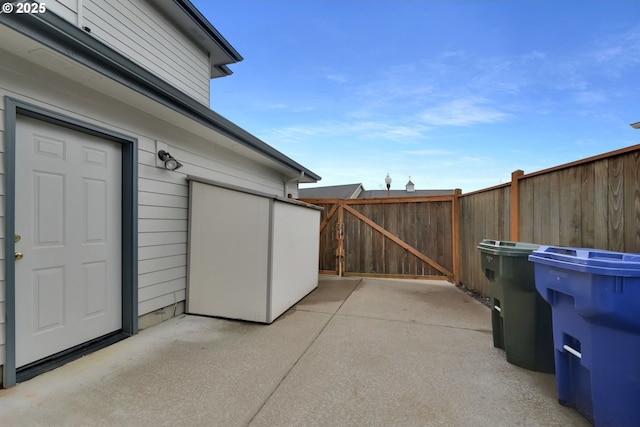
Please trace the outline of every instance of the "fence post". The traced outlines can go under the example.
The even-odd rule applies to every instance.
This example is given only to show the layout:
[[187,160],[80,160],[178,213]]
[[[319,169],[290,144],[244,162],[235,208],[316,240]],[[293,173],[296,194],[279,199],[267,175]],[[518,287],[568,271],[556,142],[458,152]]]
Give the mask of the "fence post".
[[343,276],[345,264],[344,237],[345,232],[344,227],[344,208],[343,210],[344,201],[339,199],[338,214],[336,233],[336,238],[338,241],[338,246],[336,249],[336,254],[337,270],[338,276]]
[[519,235],[520,229],[519,225],[520,213],[520,195],[519,180],[524,174],[524,170],[517,170],[512,173],[511,177],[510,196],[510,241],[518,242],[520,237]]
[[462,194],[462,189],[455,189],[454,196],[452,202],[453,203],[452,210],[452,229],[453,237],[452,235],[453,275],[453,280],[456,285],[460,282],[460,258],[461,238],[460,231],[461,227],[460,220],[461,216],[460,207],[460,198]]

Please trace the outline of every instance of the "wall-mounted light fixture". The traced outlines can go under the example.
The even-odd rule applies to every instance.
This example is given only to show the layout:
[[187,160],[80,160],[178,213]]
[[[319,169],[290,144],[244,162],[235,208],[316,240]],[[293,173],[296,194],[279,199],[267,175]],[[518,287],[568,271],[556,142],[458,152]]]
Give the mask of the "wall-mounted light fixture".
[[164,166],[167,170],[174,171],[182,167],[183,165],[179,162],[173,157],[172,157],[170,153],[164,150],[161,150],[157,152],[159,159],[163,161],[164,162]]

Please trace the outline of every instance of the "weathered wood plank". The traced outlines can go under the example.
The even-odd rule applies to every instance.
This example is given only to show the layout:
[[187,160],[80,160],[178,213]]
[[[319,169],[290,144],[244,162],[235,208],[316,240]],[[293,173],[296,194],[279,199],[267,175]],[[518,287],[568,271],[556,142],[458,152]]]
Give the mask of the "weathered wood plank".
[[635,152],[625,156],[623,165],[624,169],[623,179],[624,183],[624,252],[640,252],[640,152]]
[[438,240],[438,228],[437,205],[437,201],[429,204],[429,212],[428,216],[429,220],[429,238],[427,252],[427,256],[433,259],[437,258]]
[[366,272],[370,272],[374,271],[374,258],[381,255],[373,252],[373,242],[374,234],[373,230],[369,227],[363,227],[361,222],[359,220],[357,226],[361,227],[359,235],[363,237],[361,237],[363,247],[362,250],[363,257],[362,258],[362,264],[359,271]]
[[[319,267],[320,270],[337,270],[337,266],[335,262],[335,230],[336,216],[334,215],[328,221],[325,227],[320,233]],[[326,205],[323,212],[327,212]]]
[[[398,223],[397,208],[398,204],[388,204],[384,206],[386,212],[385,225],[385,229],[390,233],[397,237],[398,235]],[[398,259],[400,252],[400,248],[395,245],[388,245],[385,247],[387,263],[385,273],[392,274],[398,274]]]
[[549,214],[550,218],[549,225],[549,229],[545,237],[543,244],[550,245],[560,245],[560,205],[562,202],[562,189],[559,183],[559,173],[549,173],[549,190],[550,192],[548,196],[549,202]]
[[[530,180],[533,187],[533,210],[529,213],[522,213],[523,217],[523,221],[527,221],[532,224],[533,234],[531,240],[525,240],[528,242],[540,244],[544,244],[546,239],[545,233],[547,232],[550,224],[549,205],[551,202],[548,197],[549,191],[549,175],[541,175]],[[530,214],[530,218],[526,217]]]
[[[519,195],[520,200],[519,231],[519,241],[531,242],[535,241],[534,229],[535,225],[532,219],[535,212],[535,181],[532,177],[531,179],[522,179],[519,183],[520,188]],[[511,233],[511,240],[516,238]],[[513,215],[511,217],[511,221],[515,221]],[[511,226],[512,232],[514,228],[513,223]],[[510,207],[513,209],[513,200]],[[511,196],[513,199],[514,195],[512,192]]]
[[581,247],[593,248],[595,241],[595,212],[593,208],[595,201],[595,163],[590,163],[580,166],[581,180],[581,210],[580,214],[581,218]]
[[594,219],[594,248],[609,248],[608,237],[608,210],[609,190],[608,171],[609,159],[604,159],[594,163],[594,199],[593,203]]
[[509,212],[511,205],[511,200],[510,191],[506,188],[502,188],[498,190],[503,194],[503,207],[505,222],[502,232],[499,237],[503,240],[511,240],[510,232],[511,228],[510,219],[511,216]]
[[[427,226],[427,206],[430,203],[416,203],[416,242],[415,247],[421,252],[427,254],[427,250],[425,249],[427,246],[426,240],[429,233]],[[430,267],[426,264],[416,259],[415,270],[417,274],[427,274],[427,271]]]
[[452,237],[453,233],[451,225],[452,225],[452,202],[440,202],[440,215],[439,219],[441,227],[441,234],[439,237],[439,246],[437,262],[441,265],[445,266],[448,270],[453,271],[452,246]]
[[624,251],[624,234],[625,230],[624,217],[624,210],[623,171],[624,163],[622,157],[617,157],[609,159],[608,179],[609,183],[608,214],[608,232],[609,236],[607,249],[620,252]]
[[[331,204],[333,205],[328,204],[321,207],[325,207],[322,212],[321,216],[323,216],[323,219],[320,226],[320,232],[322,232],[337,210],[338,208],[338,204]],[[326,207],[330,207],[330,208],[329,212],[325,214],[326,208]]]
[[499,239],[504,239],[503,235],[502,230],[504,230],[505,214],[504,205],[504,192],[499,190],[492,192],[493,200],[493,207],[495,220],[496,222],[495,226],[496,234],[501,237]]
[[560,206],[560,244],[564,246],[581,246],[581,234],[580,229],[581,225],[580,210],[581,212],[580,197],[580,186],[577,180],[577,172],[576,168],[572,168],[559,171],[559,179],[560,187],[563,191]]
[[461,190],[456,188],[455,193],[456,196],[452,203],[452,213],[451,218],[452,236],[451,238],[452,242],[451,246],[452,254],[452,270],[454,274],[453,281],[456,282],[460,280],[460,200]]
[[[407,204],[403,212],[404,229],[406,232],[403,238],[409,244],[422,252],[420,247],[418,245],[418,237],[416,213],[419,203],[417,202],[413,202]],[[404,251],[403,258],[403,274],[414,275],[418,274],[417,271],[417,265],[416,258],[411,256],[408,252]]]

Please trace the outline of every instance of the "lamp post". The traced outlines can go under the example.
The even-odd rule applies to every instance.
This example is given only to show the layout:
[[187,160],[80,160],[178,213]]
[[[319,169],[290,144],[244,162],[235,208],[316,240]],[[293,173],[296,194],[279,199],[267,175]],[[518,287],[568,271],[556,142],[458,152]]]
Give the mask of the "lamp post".
[[387,190],[387,197],[390,197],[390,188],[392,180],[388,172],[385,179],[385,182]]

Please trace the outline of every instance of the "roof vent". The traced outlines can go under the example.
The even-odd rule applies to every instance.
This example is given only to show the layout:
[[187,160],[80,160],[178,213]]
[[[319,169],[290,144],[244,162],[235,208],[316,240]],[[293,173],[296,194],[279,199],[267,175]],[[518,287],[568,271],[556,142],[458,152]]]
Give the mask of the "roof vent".
[[414,184],[411,180],[411,177],[409,177],[409,180],[406,185],[406,192],[415,192]]

